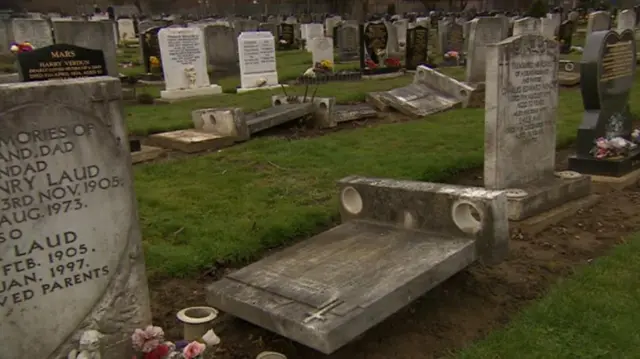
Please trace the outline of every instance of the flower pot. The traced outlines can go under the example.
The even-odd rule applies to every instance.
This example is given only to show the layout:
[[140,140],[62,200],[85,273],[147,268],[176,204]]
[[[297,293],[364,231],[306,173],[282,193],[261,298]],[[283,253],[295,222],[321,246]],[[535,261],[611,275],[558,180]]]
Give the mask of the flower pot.
[[177,319],[183,323],[183,340],[192,341],[201,338],[208,330],[212,328],[213,321],[217,318],[218,312],[217,310],[211,307],[191,307],[180,310],[177,314]]
[[256,356],[256,359],[287,359],[287,357],[285,355],[275,352],[266,351],[261,353]]

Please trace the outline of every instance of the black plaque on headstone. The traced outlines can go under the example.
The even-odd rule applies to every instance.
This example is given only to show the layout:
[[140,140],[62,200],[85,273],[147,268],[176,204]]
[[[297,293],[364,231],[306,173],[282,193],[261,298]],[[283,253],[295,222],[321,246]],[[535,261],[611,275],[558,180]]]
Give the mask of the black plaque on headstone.
[[639,164],[640,150],[636,149],[623,158],[607,159],[596,159],[591,152],[594,147],[596,139],[601,138],[609,139],[619,137],[630,139],[632,128],[632,116],[629,109],[629,95],[633,86],[636,67],[636,46],[634,32],[630,30],[626,30],[620,33],[609,30],[593,32],[587,38],[580,66],[580,78],[581,90],[585,111],[582,122],[578,130],[576,155],[569,159],[569,166],[571,170],[587,174],[619,177],[637,168]]
[[364,49],[369,58],[376,64],[380,65],[380,58],[377,53],[381,51],[386,51],[389,35],[387,25],[382,21],[377,21],[375,22],[371,22],[365,25],[364,32]]
[[21,81],[25,82],[88,77],[106,76],[107,72],[103,51],[84,48],[67,44],[56,44],[46,47],[40,48],[30,52],[26,52],[18,54],[17,59],[19,70],[19,74]]
[[140,34],[140,38],[141,50],[142,55],[146,73],[151,73],[151,63],[150,61],[151,57],[155,57],[161,62],[160,46],[159,45],[158,32],[164,27],[159,26],[148,29]]
[[294,48],[295,41],[294,24],[282,23],[280,26],[280,30],[279,39],[281,44],[280,48],[285,49],[290,49]]
[[405,66],[407,70],[415,70],[420,65],[427,64],[428,40],[428,28],[421,26],[417,26],[407,30],[406,37],[406,61]]

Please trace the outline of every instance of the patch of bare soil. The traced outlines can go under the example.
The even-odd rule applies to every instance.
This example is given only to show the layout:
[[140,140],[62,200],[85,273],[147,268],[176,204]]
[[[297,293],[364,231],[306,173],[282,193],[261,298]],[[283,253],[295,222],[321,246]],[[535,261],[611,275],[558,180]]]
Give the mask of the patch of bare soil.
[[[496,267],[487,267],[477,264],[459,273],[366,333],[361,337],[328,357],[294,342],[237,319],[229,319],[219,333],[223,341],[214,356],[219,359],[251,359],[264,350],[278,351],[293,359],[333,358],[338,359],[417,359],[440,358],[481,338],[493,330],[502,327],[524,306],[544,295],[548,288],[560,278],[572,274],[575,267],[588,264],[591,260],[604,254],[629,234],[640,230],[640,188],[636,187],[627,190],[613,192],[591,209],[583,210],[568,219],[533,236],[512,235],[509,259]],[[176,279],[165,282],[151,284],[152,306],[155,324],[167,328],[169,337],[179,338],[182,331],[175,318],[176,311],[190,305],[202,305],[205,301],[204,287],[230,269],[221,269],[214,273],[208,273],[197,279]],[[482,183],[482,169],[460,175],[448,182],[477,185]],[[559,152],[558,169],[566,168],[566,158],[571,149]]]

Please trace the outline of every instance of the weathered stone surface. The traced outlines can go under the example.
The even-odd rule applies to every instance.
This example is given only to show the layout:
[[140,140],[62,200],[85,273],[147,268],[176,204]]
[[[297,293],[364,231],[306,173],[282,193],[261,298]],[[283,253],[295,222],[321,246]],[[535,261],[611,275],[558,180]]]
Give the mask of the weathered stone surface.
[[391,107],[409,116],[416,117],[422,117],[447,110],[459,106],[461,102],[454,98],[448,96],[422,84],[412,84],[407,86],[395,89],[382,93],[381,99]]
[[336,121],[338,123],[346,122],[370,118],[374,118],[378,116],[378,112],[371,105],[367,104],[358,104],[354,105],[336,105],[335,111]]
[[225,137],[231,137],[238,141],[244,141],[250,139],[250,133],[246,121],[244,112],[239,108],[210,108],[196,110],[192,112],[192,119],[195,129]]
[[156,134],[149,136],[148,143],[154,146],[176,150],[186,153],[194,153],[215,150],[222,148],[231,146],[235,141],[235,137],[227,137],[216,134],[193,129],[175,131]]
[[315,107],[313,103],[305,103],[299,104],[284,104],[246,115],[248,129],[252,135],[256,133],[303,117],[312,114],[314,111]]
[[291,104],[307,102],[313,104],[313,111],[310,115],[312,116],[308,120],[308,125],[314,128],[328,128],[335,127],[338,122],[335,111],[335,98],[331,97],[314,97],[313,100],[308,96],[297,96],[295,97],[289,96],[276,95],[272,97],[272,106],[278,106],[284,104]]
[[365,99],[366,103],[370,104],[380,111],[387,111],[390,107],[389,105],[385,103],[382,99],[382,94],[385,92],[371,92],[367,94]]
[[431,87],[438,91],[443,93],[461,102],[463,107],[484,107],[484,93],[480,88],[474,87],[450,77],[426,66],[419,66],[414,77],[413,83]]
[[146,146],[142,145],[140,151],[132,152],[131,155],[133,164],[136,164],[154,160],[158,158],[164,154],[165,150],[161,148],[150,146]]
[[498,43],[507,37],[507,32],[508,28],[506,27],[503,19],[496,17],[479,17],[469,22],[469,35],[467,43],[467,50],[466,77],[465,82],[470,84],[483,83],[485,80],[487,61],[488,63],[486,45]]
[[4,270],[0,293],[0,341],[3,345],[2,356],[9,358],[66,358],[70,350],[77,347],[79,337],[85,330],[92,329],[103,333],[104,359],[131,358],[130,335],[134,329],[149,324],[151,319],[136,200],[133,189],[129,145],[120,96],[120,81],[109,77],[92,78],[0,85],[0,196],[3,200],[21,204],[0,213],[0,233],[12,240],[0,242]]
[[509,238],[505,196],[503,192],[442,184],[353,177],[340,180],[342,224],[332,229],[268,257],[231,274],[208,287],[208,303],[217,308],[328,354],[338,349],[440,283],[478,259],[490,263],[497,263],[507,255]]

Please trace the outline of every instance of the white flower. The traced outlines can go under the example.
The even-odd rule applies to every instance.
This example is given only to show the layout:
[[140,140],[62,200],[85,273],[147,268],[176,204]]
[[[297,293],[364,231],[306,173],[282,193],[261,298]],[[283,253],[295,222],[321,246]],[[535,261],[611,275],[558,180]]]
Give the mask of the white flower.
[[220,338],[215,334],[215,332],[211,329],[205,333],[202,337],[202,339],[205,343],[208,346],[212,346],[217,345],[221,342]]
[[304,73],[303,76],[306,77],[315,78],[316,76],[316,74],[313,67],[309,67]]

